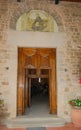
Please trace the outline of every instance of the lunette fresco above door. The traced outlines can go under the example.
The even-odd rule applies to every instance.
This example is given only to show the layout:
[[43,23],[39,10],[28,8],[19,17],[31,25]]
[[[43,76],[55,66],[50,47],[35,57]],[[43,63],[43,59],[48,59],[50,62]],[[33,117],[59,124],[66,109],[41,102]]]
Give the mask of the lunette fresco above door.
[[40,10],[32,10],[27,13],[25,13],[22,15],[20,17],[17,21],[16,28],[16,30],[25,31],[33,31],[48,32],[58,32],[58,27],[55,20],[54,21],[53,17],[44,11]]

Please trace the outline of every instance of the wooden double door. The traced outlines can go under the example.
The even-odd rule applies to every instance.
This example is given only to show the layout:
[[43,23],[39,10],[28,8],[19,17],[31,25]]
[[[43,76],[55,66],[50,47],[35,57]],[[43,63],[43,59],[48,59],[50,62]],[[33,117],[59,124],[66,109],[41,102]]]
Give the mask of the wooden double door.
[[56,49],[50,48],[18,48],[18,79],[17,96],[17,115],[23,115],[25,111],[25,108],[30,106],[31,104],[31,79],[34,78],[48,78],[49,80],[49,107],[50,105],[49,109],[49,113],[54,114],[56,113],[57,109],[57,97],[56,92],[57,94],[56,89]]

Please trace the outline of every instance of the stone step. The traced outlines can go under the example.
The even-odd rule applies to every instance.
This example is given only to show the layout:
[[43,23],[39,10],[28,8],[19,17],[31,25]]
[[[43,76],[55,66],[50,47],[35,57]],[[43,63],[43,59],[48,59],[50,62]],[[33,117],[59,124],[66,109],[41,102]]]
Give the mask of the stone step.
[[45,117],[41,118],[19,118],[9,119],[6,123],[7,127],[10,128],[19,128],[23,127],[21,128],[35,127],[57,127],[64,126],[66,122],[65,121],[64,119],[60,118],[52,118],[54,117],[50,118],[49,117],[47,118],[43,118]]

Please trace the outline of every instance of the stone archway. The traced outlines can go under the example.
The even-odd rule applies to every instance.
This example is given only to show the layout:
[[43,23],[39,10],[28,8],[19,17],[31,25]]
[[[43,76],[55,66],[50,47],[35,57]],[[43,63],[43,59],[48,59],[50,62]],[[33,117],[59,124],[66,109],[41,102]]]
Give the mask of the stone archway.
[[[65,43],[66,34],[64,32],[62,20],[60,16],[57,12],[57,10],[53,7],[56,6],[46,2],[41,3],[43,2],[34,2],[30,1],[32,2],[22,3],[22,6],[21,4],[17,4],[13,11],[11,12],[10,21],[10,28],[8,34],[8,38],[7,43],[9,43],[13,45],[14,47],[15,45],[16,58],[16,62],[14,68],[16,65],[15,74],[16,78],[17,76],[17,65],[18,61],[17,56],[18,53],[17,48],[20,47],[42,47],[57,48],[57,54],[58,52],[58,47],[62,45],[64,43]],[[28,32],[22,31],[16,31],[16,25],[17,21],[21,15],[25,13],[30,11],[31,10],[42,10],[46,12],[52,16],[56,22],[58,27],[58,33],[50,32],[51,33],[47,32],[46,33],[44,32],[30,32],[26,31]],[[11,111],[11,116],[16,116],[15,114],[13,115],[12,112],[13,114],[13,110],[14,108],[16,114],[16,110],[15,106],[17,105],[15,105],[13,109]],[[15,89],[17,89],[17,81],[13,80],[15,81]],[[13,99],[15,100],[15,104],[18,104],[17,103],[17,99]],[[17,95],[17,91],[13,93],[15,93],[15,95]],[[57,66],[58,64],[58,59],[57,61]],[[39,39],[41,39],[40,41],[39,43]],[[58,115],[58,110],[57,113]],[[22,38],[23,36],[23,40]],[[10,30],[11,29],[13,30]],[[30,37],[31,36],[33,37]]]

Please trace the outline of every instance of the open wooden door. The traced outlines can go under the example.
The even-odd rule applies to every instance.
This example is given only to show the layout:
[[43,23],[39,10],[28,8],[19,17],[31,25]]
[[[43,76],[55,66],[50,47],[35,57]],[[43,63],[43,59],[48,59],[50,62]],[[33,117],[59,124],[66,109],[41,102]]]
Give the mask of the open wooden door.
[[18,49],[18,82],[17,95],[17,102],[18,100],[17,105],[17,109],[18,115],[23,115],[24,113],[24,107],[25,109],[24,104],[25,104],[24,97],[24,88],[25,90],[24,85],[25,81],[24,83],[25,79],[25,72],[24,67],[25,61],[25,57],[23,53],[22,49]]
[[48,71],[49,69],[49,90],[50,104],[49,102],[50,106],[50,113],[56,113],[57,108],[56,101],[56,49],[48,48],[19,48],[18,51],[18,58],[19,56],[18,61],[18,100],[17,111],[18,115],[23,114],[24,114],[25,107],[30,107],[31,103],[31,77],[38,78],[36,77],[41,77],[43,76],[41,72],[41,70],[47,69]]
[[56,50],[54,50],[56,49],[52,50],[52,52],[50,56],[50,67],[51,67],[49,76],[50,90],[50,113],[55,114],[57,111],[57,96],[56,83]]

